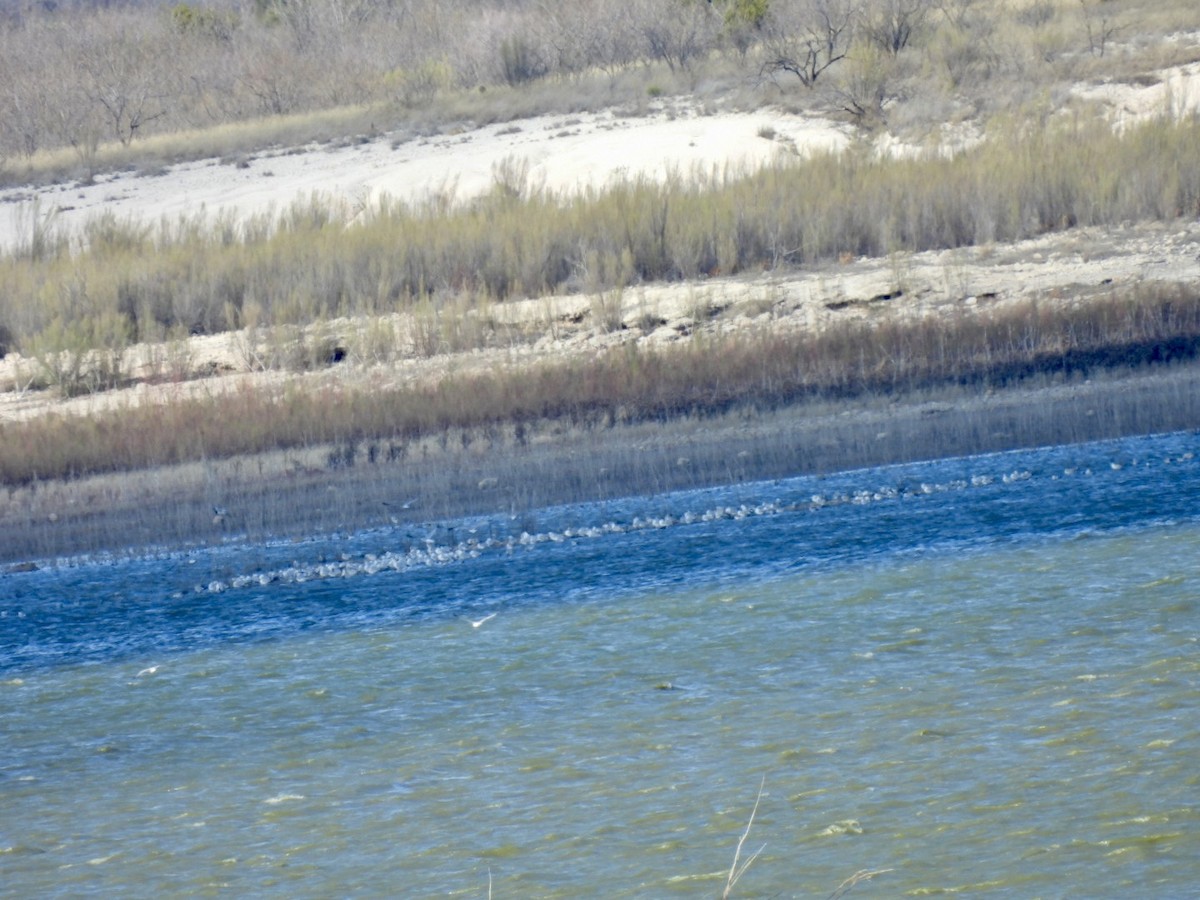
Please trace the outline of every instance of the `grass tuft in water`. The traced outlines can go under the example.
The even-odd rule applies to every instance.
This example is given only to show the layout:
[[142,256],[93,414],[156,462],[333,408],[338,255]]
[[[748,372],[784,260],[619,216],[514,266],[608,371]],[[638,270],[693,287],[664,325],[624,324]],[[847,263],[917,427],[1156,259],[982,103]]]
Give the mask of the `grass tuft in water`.
[[729,870],[722,896],[722,900],[728,900],[735,885],[749,868],[761,854],[765,848],[765,843],[743,862],[740,859],[745,842],[748,838],[761,801],[765,785],[765,775],[761,781],[754,805],[745,829],[736,846],[733,861]]

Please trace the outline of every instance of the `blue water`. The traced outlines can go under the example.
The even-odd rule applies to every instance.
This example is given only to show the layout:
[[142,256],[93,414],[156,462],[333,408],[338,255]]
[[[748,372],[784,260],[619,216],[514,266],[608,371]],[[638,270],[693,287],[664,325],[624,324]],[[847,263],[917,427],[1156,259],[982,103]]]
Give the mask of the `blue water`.
[[733,583],[817,567],[833,568],[926,552],[991,547],[1003,542],[1053,540],[1084,533],[1194,520],[1200,513],[1200,463],[1190,455],[1200,449],[1200,438],[1189,433],[864,470],[818,478],[810,477],[542,510],[517,518],[476,519],[269,546],[236,547],[138,560],[88,561],[6,578],[0,590],[0,671],[199,647],[216,642],[271,639],[301,631],[402,623],[413,618],[454,616],[469,610],[576,601],[704,581]]
[[1200,435],[1184,433],[809,477],[292,542],[123,559],[75,560],[0,580],[0,888],[2,896],[149,896],[224,893],[305,896],[489,896],[531,896],[719,896],[761,782],[764,791],[745,854],[766,845],[732,896],[826,896],[856,870],[886,870],[855,887],[855,897],[956,891],[1011,896],[1189,896],[1200,874]]

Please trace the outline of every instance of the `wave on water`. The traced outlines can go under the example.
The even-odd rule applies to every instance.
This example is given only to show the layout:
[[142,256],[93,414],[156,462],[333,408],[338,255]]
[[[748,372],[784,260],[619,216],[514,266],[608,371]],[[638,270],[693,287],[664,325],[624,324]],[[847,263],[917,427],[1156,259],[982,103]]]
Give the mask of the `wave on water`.
[[507,607],[700,585],[745,584],[816,567],[835,568],[930,553],[972,552],[1012,541],[1035,542],[1196,520],[1200,513],[1200,463],[1196,460],[1197,433],[1179,434],[968,457],[541,509],[522,514],[471,518],[266,544],[250,542],[136,559],[101,559],[6,576],[0,583],[0,671],[193,648],[221,642],[262,640],[303,630],[384,627],[429,617],[472,618]]
[[[345,553],[337,560],[290,564],[282,568],[239,575],[228,579],[217,579],[196,587],[196,592],[219,593],[227,590],[278,583],[302,583],[314,580],[355,577],[408,571],[414,568],[449,564],[479,557],[485,553],[499,551],[510,553],[539,545],[599,539],[607,536],[725,521],[733,521],[798,512],[810,512],[845,505],[863,505],[987,486],[997,481],[992,475],[976,475],[969,480],[959,479],[939,484],[922,483],[912,489],[884,486],[873,490],[861,489],[851,492],[817,493],[805,502],[768,501],[755,504],[726,505],[675,514],[635,516],[628,522],[611,521],[591,526],[566,527],[561,531],[522,532],[501,537],[493,533],[481,539],[473,535],[463,540],[448,538],[441,544],[435,536],[424,537],[420,546],[408,546],[400,550],[364,553],[357,557]],[[1000,482],[1007,484],[1030,479],[1033,474],[1027,470],[1019,470],[1000,476]]]
[[[1152,480],[1151,469],[1195,463],[1195,451],[1188,449],[1193,435],[1176,435],[1167,446],[1143,448],[1151,452],[1132,456],[1129,440],[997,454],[859,470],[826,477],[810,476],[741,486],[679,492],[652,498],[632,498],[624,501],[566,506],[539,511],[535,516],[486,517],[428,524],[415,529],[384,530],[358,536],[357,542],[369,545],[358,551],[345,550],[307,562],[298,560],[196,584],[194,592],[216,594],[231,590],[332,579],[349,579],[453,564],[491,554],[513,554],[543,545],[597,541],[614,536],[724,522],[813,514],[842,507],[864,507],[987,490],[992,498],[999,489],[1032,482],[1041,487],[1032,494],[1044,509],[1056,510],[1051,522],[1080,518],[1081,491],[1071,489],[1086,483],[1085,496],[1094,496],[1097,478],[1115,479],[1120,473],[1139,469]],[[526,527],[533,517],[543,522],[543,528]],[[1070,459],[1073,450],[1091,450]],[[1061,499],[1044,496],[1052,489]]]

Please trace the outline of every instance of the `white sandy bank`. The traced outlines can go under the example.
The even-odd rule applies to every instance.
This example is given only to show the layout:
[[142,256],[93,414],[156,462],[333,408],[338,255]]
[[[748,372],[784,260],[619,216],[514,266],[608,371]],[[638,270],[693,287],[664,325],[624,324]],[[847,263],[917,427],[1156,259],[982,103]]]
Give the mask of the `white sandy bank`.
[[165,174],[144,177],[130,171],[100,176],[94,185],[67,184],[0,192],[0,251],[28,245],[35,208],[56,227],[75,235],[86,220],[104,213],[150,223],[203,213],[241,220],[251,216],[276,213],[315,194],[346,202],[349,215],[383,195],[411,202],[446,193],[461,201],[488,191],[494,183],[496,168],[509,159],[528,163],[529,183],[562,192],[601,185],[621,176],[662,179],[671,171],[687,174],[698,168],[757,168],[783,153],[841,149],[849,140],[847,128],[833,122],[772,111],[704,115],[690,107],[665,107],[645,117],[623,117],[612,111],[540,117],[403,142],[385,134],[355,145],[331,147],[317,145],[256,153],[239,164],[210,159],[172,166]]

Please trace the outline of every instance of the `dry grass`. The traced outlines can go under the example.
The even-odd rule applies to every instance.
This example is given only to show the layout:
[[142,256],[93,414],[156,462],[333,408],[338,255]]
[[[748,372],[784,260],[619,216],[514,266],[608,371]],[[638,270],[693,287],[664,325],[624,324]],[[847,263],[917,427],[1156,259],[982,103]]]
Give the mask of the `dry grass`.
[[765,775],[761,782],[755,802],[745,829],[736,846],[733,861],[727,876],[722,895],[722,900],[728,900],[732,893],[733,889],[742,876],[760,855],[765,848],[765,844],[742,862],[741,857],[743,847],[749,835],[760,804],[765,786]]
[[761,171],[680,174],[661,183],[638,179],[567,196],[511,180],[521,172],[499,173],[493,194],[469,204],[412,206],[385,199],[368,211],[315,197],[297,201],[275,220],[260,217],[236,229],[230,221],[193,218],[152,226],[102,217],[88,225],[85,250],[72,251],[47,225],[32,222],[28,241],[19,253],[0,259],[0,341],[44,362],[45,376],[68,393],[111,386],[122,374],[94,369],[130,342],[154,341],[177,330],[195,334],[320,323],[333,317],[407,312],[418,317],[421,333],[389,351],[374,334],[372,354],[428,353],[522,342],[526,337],[504,326],[499,305],[509,299],[587,291],[599,319],[617,328],[612,312],[623,288],[640,283],[765,270],[837,259],[1012,241],[1077,226],[1193,217],[1200,213],[1200,119],[1156,120],[1113,133],[1101,119],[1073,119],[1037,128],[1014,122],[977,147],[957,155],[891,159],[854,151],[777,164]]
[[409,442],[435,435],[555,420],[586,428],[720,414],[736,408],[771,409],[813,399],[908,393],[946,385],[1003,385],[1041,376],[1062,376],[1194,359],[1200,346],[1200,296],[1181,287],[1115,291],[1106,298],[1075,307],[1033,301],[1001,311],[960,312],[955,318],[850,322],[819,333],[780,333],[767,327],[696,337],[688,345],[656,349],[627,344],[596,355],[549,360],[521,368],[450,373],[435,382],[396,387],[330,382],[317,389],[286,381],[279,387],[243,388],[217,396],[188,396],[156,405],[129,404],[85,417],[57,414],[0,425],[0,483],[12,485],[111,471],[133,471],[150,467],[331,444],[345,448],[346,463],[353,464],[365,444],[393,457]]

